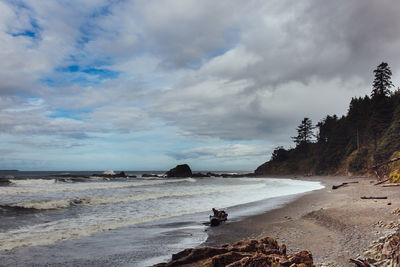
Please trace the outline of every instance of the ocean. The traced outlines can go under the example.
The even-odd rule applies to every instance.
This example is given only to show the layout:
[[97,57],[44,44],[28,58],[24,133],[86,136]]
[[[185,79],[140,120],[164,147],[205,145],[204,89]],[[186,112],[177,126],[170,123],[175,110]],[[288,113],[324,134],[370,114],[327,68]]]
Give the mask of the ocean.
[[207,240],[208,219],[212,208],[223,209],[229,214],[228,223],[250,215],[257,214],[279,207],[289,202],[299,194],[323,188],[319,182],[271,178],[222,178],[216,177],[175,179],[155,177],[142,178],[140,172],[126,172],[127,175],[137,175],[139,178],[107,178],[90,175],[94,172],[61,173],[57,172],[4,172],[1,178],[9,180],[9,185],[0,186],[0,266],[147,266],[169,260],[172,254],[185,248],[198,246]]

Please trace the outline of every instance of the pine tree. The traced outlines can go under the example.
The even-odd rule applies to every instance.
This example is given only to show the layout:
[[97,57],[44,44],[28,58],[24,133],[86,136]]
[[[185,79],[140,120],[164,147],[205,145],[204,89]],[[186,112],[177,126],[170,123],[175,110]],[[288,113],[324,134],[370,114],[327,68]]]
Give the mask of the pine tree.
[[369,120],[369,129],[374,145],[374,151],[377,147],[377,141],[388,127],[389,127],[392,115],[393,108],[389,99],[390,93],[390,89],[393,85],[391,78],[392,73],[387,63],[383,62],[374,70],[375,78],[373,84],[373,89],[371,93],[372,107],[372,111],[371,116]]
[[371,93],[371,97],[373,98],[380,97],[384,97],[390,95],[390,88],[394,86],[391,80],[392,73],[389,66],[388,67],[388,63],[382,62],[374,71],[375,78],[373,82],[373,89]]
[[300,124],[296,129],[298,134],[296,137],[292,137],[293,141],[295,142],[297,146],[304,145],[310,143],[312,138],[314,135],[312,131],[315,128],[312,126],[312,122],[311,119],[307,118],[304,118]]

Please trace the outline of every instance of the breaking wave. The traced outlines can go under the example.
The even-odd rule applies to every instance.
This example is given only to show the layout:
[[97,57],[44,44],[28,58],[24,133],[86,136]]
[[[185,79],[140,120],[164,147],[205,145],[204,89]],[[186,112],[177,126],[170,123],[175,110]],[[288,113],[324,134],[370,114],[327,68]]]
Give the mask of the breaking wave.
[[19,180],[15,179],[9,179],[9,182],[13,185],[19,186],[36,185],[44,185],[53,184],[55,183],[55,179],[23,179]]
[[255,184],[257,185],[243,186],[233,186],[226,188],[215,189],[207,190],[194,190],[182,191],[150,193],[143,194],[129,195],[116,196],[104,198],[94,198],[90,197],[59,200],[49,200],[43,201],[27,202],[7,204],[0,205],[0,207],[5,208],[25,209],[46,210],[63,209],[78,205],[104,205],[118,203],[129,202],[133,202],[147,200],[151,200],[155,199],[173,197],[181,197],[201,195],[210,194],[231,192],[252,189],[264,186],[261,184]]
[[[34,185],[47,185],[51,183],[46,181],[51,181],[54,185],[50,187],[46,186],[24,187],[22,186],[29,185],[30,180],[17,180],[16,186],[1,188],[0,190],[0,194],[16,194],[29,193],[52,192],[79,191],[109,189],[124,188],[146,186],[151,186],[164,184],[168,183],[187,182],[192,182],[196,179],[188,178],[187,179],[175,180],[169,180],[146,182],[127,182],[109,183],[111,182],[82,183],[68,184],[70,183],[60,184],[54,184],[55,180],[54,179],[50,180],[38,179],[32,180]],[[38,182],[36,181],[41,180]]]
[[119,228],[158,220],[178,216],[200,212],[203,210],[193,210],[191,211],[178,212],[152,216],[147,216],[139,218],[130,218],[108,219],[99,222],[95,216],[95,218],[87,217],[82,217],[75,219],[67,219],[29,226],[14,230],[4,233],[0,233],[0,251],[29,246],[48,245],[61,241],[85,237],[96,233]]

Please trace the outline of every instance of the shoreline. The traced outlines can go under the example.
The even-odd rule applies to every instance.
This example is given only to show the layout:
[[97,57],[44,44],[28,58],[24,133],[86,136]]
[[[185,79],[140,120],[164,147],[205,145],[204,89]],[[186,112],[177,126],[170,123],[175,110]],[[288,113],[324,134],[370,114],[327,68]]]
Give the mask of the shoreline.
[[[313,254],[314,264],[320,264],[324,266],[351,266],[349,258],[363,257],[363,252],[377,239],[392,231],[383,227],[374,227],[375,222],[382,221],[387,224],[398,220],[399,216],[390,212],[400,206],[399,188],[375,186],[371,183],[377,179],[363,177],[327,176],[313,176],[311,177],[291,177],[295,179],[309,181],[319,181],[325,188],[301,194],[293,201],[273,210],[257,215],[247,216],[238,221],[230,221],[220,226],[207,229],[208,239],[199,247],[212,246],[217,246],[245,239],[258,239],[269,236],[276,239],[280,245],[285,243],[289,253],[295,253],[304,250],[308,250]],[[362,200],[360,196],[388,196],[388,200]],[[349,181],[358,181],[358,184],[351,184],[332,191],[332,185],[337,185]]]

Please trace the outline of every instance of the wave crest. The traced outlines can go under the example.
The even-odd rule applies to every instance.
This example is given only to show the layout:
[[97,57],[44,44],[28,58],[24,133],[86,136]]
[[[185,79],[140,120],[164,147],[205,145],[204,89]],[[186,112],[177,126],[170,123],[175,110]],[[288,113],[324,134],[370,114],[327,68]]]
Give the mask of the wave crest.
[[53,184],[55,183],[55,179],[20,179],[22,180],[16,179],[9,179],[9,182],[13,185],[19,186],[36,185],[42,185]]

